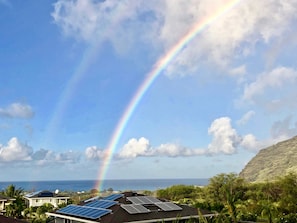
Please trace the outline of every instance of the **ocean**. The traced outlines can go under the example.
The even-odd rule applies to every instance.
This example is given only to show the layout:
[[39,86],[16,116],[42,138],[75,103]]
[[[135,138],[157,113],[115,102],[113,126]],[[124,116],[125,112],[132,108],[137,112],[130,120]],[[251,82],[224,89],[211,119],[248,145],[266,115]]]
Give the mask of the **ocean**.
[[[103,184],[102,189],[105,190],[111,189],[115,191],[136,190],[146,190],[153,191],[159,189],[163,189],[169,187],[173,185],[178,185],[182,184],[185,185],[189,185],[204,186],[208,184],[208,179],[132,179],[130,180],[124,179],[120,180],[104,180]],[[53,191],[57,190],[61,191],[84,192],[90,191],[92,189],[99,189],[95,188],[96,180],[69,180],[67,181],[27,181],[5,182],[0,182],[0,190],[4,190],[8,186],[12,184],[17,188],[21,188],[25,191],[29,192],[33,191],[46,190]]]

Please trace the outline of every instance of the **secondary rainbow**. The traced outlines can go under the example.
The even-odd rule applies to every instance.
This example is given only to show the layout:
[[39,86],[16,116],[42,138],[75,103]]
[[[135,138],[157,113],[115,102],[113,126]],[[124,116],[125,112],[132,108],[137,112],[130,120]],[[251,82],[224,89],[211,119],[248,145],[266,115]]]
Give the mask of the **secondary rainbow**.
[[152,70],[148,73],[146,77],[142,83],[138,88],[135,94],[132,98],[125,110],[118,123],[114,131],[106,149],[107,151],[105,158],[103,160],[99,170],[99,174],[97,183],[95,188],[98,188],[100,192],[103,188],[102,187],[108,167],[114,152],[117,147],[119,141],[126,126],[139,102],[152,84],[161,73],[168,65],[181,51],[185,46],[189,43],[200,33],[208,27],[220,17],[224,15],[238,4],[242,0],[231,0],[233,1],[228,1],[221,7],[215,10],[212,14],[200,21],[190,29],[190,31],[185,35],[164,55],[155,63]]

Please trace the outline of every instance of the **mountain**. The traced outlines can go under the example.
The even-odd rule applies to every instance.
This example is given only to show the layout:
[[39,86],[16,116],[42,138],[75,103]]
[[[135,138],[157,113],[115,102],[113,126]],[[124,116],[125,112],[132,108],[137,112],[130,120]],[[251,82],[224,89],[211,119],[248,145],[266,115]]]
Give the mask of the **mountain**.
[[279,176],[283,176],[289,172],[297,172],[297,135],[289,140],[283,141],[259,151],[257,155],[251,159],[238,176],[242,177],[248,181],[254,182],[255,181],[261,181],[272,180]]

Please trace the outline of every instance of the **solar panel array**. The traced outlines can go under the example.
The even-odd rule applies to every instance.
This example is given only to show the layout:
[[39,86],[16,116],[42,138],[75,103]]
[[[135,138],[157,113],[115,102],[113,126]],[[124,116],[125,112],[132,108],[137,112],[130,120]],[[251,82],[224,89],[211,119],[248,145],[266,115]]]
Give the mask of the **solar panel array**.
[[111,213],[111,210],[100,208],[96,208],[84,206],[72,205],[68,205],[67,207],[57,210],[57,213],[64,214],[66,214],[74,216],[86,218],[95,220],[107,214]]
[[162,209],[164,211],[174,211],[181,210],[183,209],[179,206],[171,202],[158,202],[160,203],[155,203],[155,205]]
[[137,196],[133,197],[127,197],[127,200],[131,201],[134,204],[154,204],[160,202],[162,202],[158,199],[150,196]]
[[109,208],[118,203],[118,202],[110,200],[95,200],[93,201],[88,203],[83,206],[85,206],[99,208]]
[[151,212],[151,211],[140,204],[122,204],[121,207],[126,210],[129,214],[134,214],[147,213]]
[[118,199],[124,196],[123,194],[113,194],[111,195],[110,195],[104,198],[104,200],[113,200],[113,201]]

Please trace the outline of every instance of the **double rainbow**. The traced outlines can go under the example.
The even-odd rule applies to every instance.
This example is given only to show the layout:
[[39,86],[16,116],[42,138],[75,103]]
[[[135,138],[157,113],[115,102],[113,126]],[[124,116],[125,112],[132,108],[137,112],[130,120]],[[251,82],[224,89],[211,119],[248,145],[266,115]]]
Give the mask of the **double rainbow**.
[[152,84],[156,79],[168,65],[182,50],[189,43],[200,33],[225,14],[236,6],[241,0],[230,0],[225,2],[222,7],[217,9],[210,15],[200,21],[191,28],[188,33],[181,38],[174,46],[155,63],[151,71],[147,75],[143,82],[138,88],[135,94],[126,108],[117,125],[109,141],[107,148],[107,154],[103,160],[99,170],[98,180],[94,188],[98,188],[101,192],[106,173],[109,165],[116,148],[124,130],[138,104],[141,100],[144,95]]

